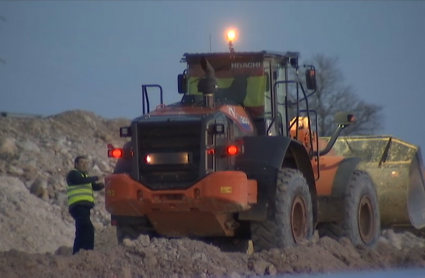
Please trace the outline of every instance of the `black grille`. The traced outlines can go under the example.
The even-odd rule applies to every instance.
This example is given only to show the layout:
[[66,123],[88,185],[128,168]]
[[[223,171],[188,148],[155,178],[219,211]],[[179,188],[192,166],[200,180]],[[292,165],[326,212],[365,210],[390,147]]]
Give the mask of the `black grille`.
[[[152,189],[177,189],[186,188],[195,182],[199,179],[199,170],[201,158],[200,156],[201,136],[201,122],[168,122],[166,123],[141,123],[138,128],[140,171],[140,181]],[[185,164],[172,164],[150,165],[146,162],[146,156],[150,154],[161,153],[177,153],[180,152],[189,153],[189,163]]]

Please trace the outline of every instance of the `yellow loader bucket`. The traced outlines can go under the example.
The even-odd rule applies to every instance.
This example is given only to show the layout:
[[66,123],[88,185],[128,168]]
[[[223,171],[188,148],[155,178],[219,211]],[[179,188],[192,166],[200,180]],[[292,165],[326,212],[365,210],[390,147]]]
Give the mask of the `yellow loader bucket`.
[[[362,160],[358,168],[369,172],[377,187],[382,226],[412,226],[418,229],[425,228],[425,194],[424,171],[420,147],[390,136],[340,136],[334,146],[333,151],[328,155],[337,155],[347,157],[357,157]],[[324,140],[328,141],[329,137],[325,137]]]

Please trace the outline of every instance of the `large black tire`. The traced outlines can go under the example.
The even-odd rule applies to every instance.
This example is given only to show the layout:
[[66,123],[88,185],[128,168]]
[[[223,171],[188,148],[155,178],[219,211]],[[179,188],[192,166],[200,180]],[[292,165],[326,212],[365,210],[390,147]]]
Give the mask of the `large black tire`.
[[313,222],[313,207],[309,187],[303,174],[298,170],[287,168],[283,168],[278,173],[276,188],[275,205],[275,215],[274,220],[269,220],[262,222],[251,222],[251,235],[255,253],[264,250],[269,250],[273,248],[282,248],[294,245],[301,242],[305,242],[311,239],[314,231]]
[[360,245],[373,248],[377,245],[380,235],[380,216],[378,199],[375,186],[370,176],[367,172],[360,170],[354,170],[350,179],[343,202],[344,209],[343,218],[340,222],[326,223],[321,224],[318,228],[319,236],[328,236],[335,239],[343,237],[347,237],[355,246]]

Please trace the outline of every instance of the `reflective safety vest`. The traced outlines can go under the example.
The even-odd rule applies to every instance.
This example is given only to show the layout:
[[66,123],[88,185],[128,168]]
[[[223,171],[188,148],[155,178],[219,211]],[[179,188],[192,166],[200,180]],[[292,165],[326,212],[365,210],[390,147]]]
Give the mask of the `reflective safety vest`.
[[[93,189],[91,183],[86,183],[88,184],[74,185],[70,185],[68,184],[67,188],[68,206],[69,206],[78,202],[85,201],[93,203],[95,199],[93,193]],[[89,176],[76,170],[72,170],[79,172],[83,177],[87,177]]]

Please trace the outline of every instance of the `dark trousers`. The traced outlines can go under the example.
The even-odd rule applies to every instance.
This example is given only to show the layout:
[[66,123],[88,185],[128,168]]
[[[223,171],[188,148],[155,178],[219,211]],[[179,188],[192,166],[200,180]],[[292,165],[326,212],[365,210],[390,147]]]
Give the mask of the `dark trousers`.
[[81,206],[77,205],[77,206],[71,208],[70,211],[71,216],[74,218],[76,231],[75,232],[75,238],[73,248],[73,254],[77,253],[80,249],[89,250],[94,250],[94,227],[90,219],[90,212],[91,208],[85,206]]

